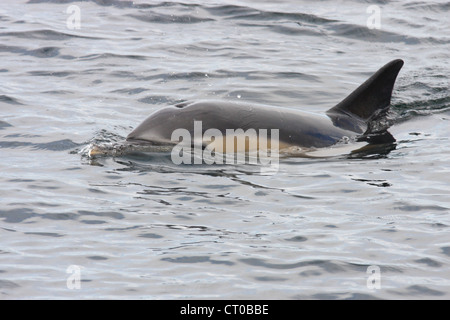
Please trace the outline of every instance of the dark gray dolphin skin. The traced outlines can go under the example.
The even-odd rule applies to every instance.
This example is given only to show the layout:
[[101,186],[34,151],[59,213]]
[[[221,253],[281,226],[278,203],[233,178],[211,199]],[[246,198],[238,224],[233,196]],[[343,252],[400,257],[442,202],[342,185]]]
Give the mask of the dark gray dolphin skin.
[[333,146],[345,137],[359,141],[365,141],[376,144],[396,141],[384,128],[381,132],[375,132],[370,124],[388,111],[394,84],[397,76],[403,64],[403,60],[397,59],[386,64],[342,101],[327,111],[325,116],[291,109],[235,102],[206,101],[191,103],[186,103],[160,109],[152,114],[127,136],[128,143],[143,143],[157,146],[166,145],[175,145],[179,141],[172,141],[171,137],[174,130],[181,128],[186,129],[194,136],[194,121],[202,121],[202,132],[210,128],[219,129],[225,137],[226,129],[268,129],[279,129],[279,141],[280,149],[292,146],[303,148],[320,148]]

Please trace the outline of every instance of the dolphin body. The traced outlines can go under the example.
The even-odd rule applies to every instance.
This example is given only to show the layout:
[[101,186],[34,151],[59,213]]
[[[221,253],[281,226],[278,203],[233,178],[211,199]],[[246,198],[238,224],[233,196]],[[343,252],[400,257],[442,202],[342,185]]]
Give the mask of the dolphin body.
[[[274,107],[262,105],[234,102],[206,101],[190,103],[183,103],[158,110],[152,114],[130,133],[126,139],[128,143],[137,144],[145,144],[155,146],[175,146],[179,141],[173,141],[172,133],[177,129],[185,129],[194,137],[194,121],[201,121],[202,127],[202,133],[211,128],[217,129],[225,136],[228,129],[257,129],[279,129],[279,150],[295,147],[308,150],[333,146],[343,140],[365,141],[371,144],[390,143],[396,140],[384,129],[377,131],[371,124],[382,117],[389,109],[393,87],[397,76],[403,64],[403,60],[397,59],[388,63],[380,69],[342,101],[330,109],[323,115],[299,111],[294,109]],[[205,146],[205,141],[201,142]]]
[[[380,127],[379,122],[389,109],[393,87],[397,76],[403,64],[403,60],[397,59],[386,64],[343,100],[324,114],[316,114],[292,109],[237,102],[205,101],[190,103],[182,103],[161,109],[153,113],[128,135],[125,144],[101,145],[91,145],[87,147],[89,157],[113,155],[121,155],[132,152],[143,152],[175,151],[174,147],[182,143],[177,139],[173,139],[174,132],[181,129],[195,139],[186,141],[191,147],[199,146],[204,149],[211,148],[222,154],[227,153],[226,142],[218,143],[221,139],[205,139],[205,132],[212,129],[226,140],[228,130],[242,131],[247,140],[243,150],[230,150],[236,153],[254,151],[248,149],[250,139],[247,133],[251,130],[277,130],[278,143],[274,147],[269,143],[263,148],[272,150],[277,148],[276,152],[289,156],[326,157],[335,155],[329,153],[330,150],[345,149],[344,154],[358,150],[370,149],[379,145],[391,146],[395,140],[384,125]],[[258,136],[256,148],[259,153],[263,142]],[[197,123],[201,123],[200,140],[198,136]]]

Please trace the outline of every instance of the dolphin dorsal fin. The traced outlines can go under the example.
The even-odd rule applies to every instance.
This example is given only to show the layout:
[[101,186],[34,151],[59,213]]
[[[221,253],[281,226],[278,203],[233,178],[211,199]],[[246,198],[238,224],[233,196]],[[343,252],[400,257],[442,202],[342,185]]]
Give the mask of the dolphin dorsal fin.
[[396,59],[386,64],[342,101],[332,108],[327,111],[327,115],[334,116],[340,114],[344,114],[352,117],[356,116],[363,120],[367,123],[374,115],[378,115],[389,107],[393,88],[396,78],[404,62],[400,59]]

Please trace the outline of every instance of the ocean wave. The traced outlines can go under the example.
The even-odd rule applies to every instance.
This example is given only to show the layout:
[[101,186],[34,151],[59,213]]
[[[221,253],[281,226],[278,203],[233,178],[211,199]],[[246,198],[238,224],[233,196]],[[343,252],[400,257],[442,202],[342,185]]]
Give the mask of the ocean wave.
[[42,29],[38,30],[18,31],[0,32],[0,37],[9,37],[27,39],[51,40],[63,40],[71,38],[99,39],[98,37],[94,37],[85,35],[77,34],[72,34],[64,32],[47,29]]
[[19,102],[18,99],[15,98],[7,95],[0,95],[0,103],[6,103],[16,105],[21,105],[23,104]]
[[450,96],[445,96],[447,97],[418,100],[415,100],[410,102],[393,104],[392,110],[397,113],[397,118],[396,122],[402,122],[418,116],[425,116],[434,114],[439,113],[444,113],[450,111]]
[[193,15],[180,15],[172,14],[168,15],[160,13],[150,12],[144,12],[146,13],[134,14],[130,14],[127,16],[137,19],[141,21],[152,23],[171,24],[175,23],[184,24],[200,23],[201,22],[214,21],[214,19],[208,18],[200,18]]
[[321,17],[313,14],[301,13],[282,12],[272,11],[266,11],[254,9],[248,7],[232,6],[218,6],[216,7],[206,7],[205,9],[214,14],[220,16],[227,16],[227,20],[228,19],[252,21],[296,21],[305,22],[313,24],[322,24],[326,23],[335,22],[336,20]]
[[404,8],[409,10],[413,10],[422,12],[426,11],[439,12],[445,12],[450,10],[450,2],[439,3],[435,2],[433,3],[430,1],[416,1],[414,2],[408,2],[404,4],[403,5]]
[[0,148],[14,149],[17,148],[29,147],[35,150],[61,151],[73,149],[81,144],[76,143],[69,139],[60,140],[44,143],[37,143],[22,141],[8,141],[6,140],[0,141]]

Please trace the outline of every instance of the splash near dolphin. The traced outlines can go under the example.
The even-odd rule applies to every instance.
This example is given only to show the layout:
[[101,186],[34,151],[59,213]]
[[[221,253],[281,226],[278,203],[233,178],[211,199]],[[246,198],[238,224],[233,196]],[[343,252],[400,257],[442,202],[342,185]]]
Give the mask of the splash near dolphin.
[[[343,100],[323,114],[316,114],[293,109],[238,102],[206,101],[179,104],[161,109],[153,113],[138,126],[127,136],[125,145],[121,149],[115,148],[115,154],[121,154],[128,148],[132,150],[142,149],[172,151],[184,151],[188,149],[208,150],[208,154],[248,153],[255,151],[272,152],[297,155],[320,154],[320,150],[327,149],[346,144],[361,147],[360,143],[371,145],[391,143],[395,140],[385,127],[379,128],[375,123],[386,114],[389,109],[394,84],[403,63],[400,58],[387,63]],[[90,151],[89,156],[106,155],[112,153],[101,146],[94,146]],[[235,142],[242,138],[239,148]]]

